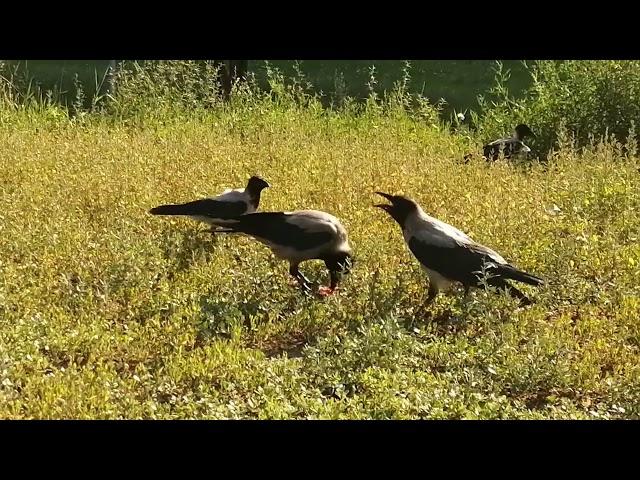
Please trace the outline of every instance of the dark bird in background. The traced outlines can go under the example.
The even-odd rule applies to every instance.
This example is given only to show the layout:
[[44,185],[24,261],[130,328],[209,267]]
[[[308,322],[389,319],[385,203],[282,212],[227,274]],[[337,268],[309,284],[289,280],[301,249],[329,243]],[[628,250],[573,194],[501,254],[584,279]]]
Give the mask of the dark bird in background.
[[416,202],[404,196],[375,192],[392,203],[374,205],[387,212],[401,226],[406,244],[428,274],[430,282],[426,304],[430,303],[441,290],[449,289],[453,283],[458,282],[464,286],[466,295],[472,287],[483,287],[483,271],[487,285],[506,290],[512,296],[519,299],[523,305],[531,304],[530,300],[520,291],[511,285],[507,280],[514,280],[538,287],[544,283],[542,279],[517,269],[508,263],[503,257],[493,250],[474,241],[463,232],[426,214]]
[[354,262],[349,244],[346,230],[337,218],[325,212],[312,210],[289,212],[262,212],[241,216],[228,223],[225,227],[225,231],[247,234],[271,248],[275,256],[288,261],[290,265],[289,272],[306,292],[311,290],[310,282],[299,270],[299,264],[305,261],[314,259],[323,260],[330,274],[330,287],[321,286],[318,292],[321,296],[331,295],[336,289],[342,274],[348,274]]
[[242,215],[254,213],[258,209],[262,190],[269,187],[268,183],[259,176],[252,176],[248,181],[246,188],[234,189],[228,189],[216,197],[201,199],[181,204],[173,204],[163,205],[153,208],[148,212],[154,215],[168,215],[187,216],[197,221],[203,222],[212,226],[212,232],[217,227],[224,227],[230,220]]
[[520,124],[515,127],[514,135],[510,138],[505,138],[496,140],[488,144],[483,147],[483,155],[486,159],[496,161],[502,151],[504,158],[508,159],[516,155],[523,153],[529,153],[531,150],[523,141],[527,136],[532,137],[536,136],[526,124]]

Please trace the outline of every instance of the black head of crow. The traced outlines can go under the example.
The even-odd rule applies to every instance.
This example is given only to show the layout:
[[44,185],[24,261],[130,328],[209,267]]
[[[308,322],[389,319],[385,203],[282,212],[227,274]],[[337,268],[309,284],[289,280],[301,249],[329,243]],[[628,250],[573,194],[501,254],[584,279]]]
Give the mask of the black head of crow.
[[153,208],[148,212],[154,215],[170,215],[187,216],[191,218],[208,224],[214,228],[225,226],[228,220],[243,215],[253,213],[258,209],[262,191],[270,185],[260,176],[252,176],[248,181],[246,188],[228,189],[216,197],[201,199],[181,204],[173,204],[163,205]]
[[305,291],[311,291],[310,282],[299,270],[299,264],[305,261],[315,259],[323,260],[330,274],[330,285],[319,289],[318,293],[323,296],[329,295],[335,291],[338,285],[341,275],[349,273],[354,262],[346,230],[337,218],[325,212],[314,210],[304,210],[291,212],[264,212],[241,216],[226,224],[227,231],[247,234],[269,247],[277,257],[288,261],[290,265],[289,273],[294,277]]
[[262,191],[266,188],[270,187],[269,183],[266,180],[259,176],[252,176],[249,180],[245,189],[245,191],[248,195],[255,210],[254,211],[258,208]]
[[418,207],[416,203],[406,197],[399,195],[391,195],[380,192],[375,193],[388,199],[392,204],[376,204],[374,206],[385,211],[402,227],[409,216],[416,213],[418,209]]
[[467,294],[471,287],[481,287],[487,285],[507,290],[510,295],[517,298],[524,304],[530,304],[529,299],[521,292],[510,284],[507,280],[513,280],[536,286],[544,284],[542,279],[517,269],[511,265],[495,251],[474,241],[463,232],[426,214],[416,202],[404,196],[375,192],[388,200],[392,204],[379,204],[375,206],[384,210],[400,225],[406,244],[428,274],[430,281],[427,303],[433,300],[440,290],[446,290],[454,283],[458,282],[463,285]]
[[525,124],[518,124],[515,128],[515,138],[519,140],[524,140],[527,136],[531,137],[535,137],[535,135],[533,131]]

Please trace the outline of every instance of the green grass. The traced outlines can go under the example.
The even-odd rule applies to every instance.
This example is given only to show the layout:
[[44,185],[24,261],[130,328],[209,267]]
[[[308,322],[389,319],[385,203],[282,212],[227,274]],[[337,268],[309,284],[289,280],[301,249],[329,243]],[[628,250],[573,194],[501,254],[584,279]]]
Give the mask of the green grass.
[[[422,93],[434,102],[444,98],[447,102],[444,110],[447,115],[453,110],[478,109],[477,96],[485,93],[493,85],[495,62],[491,60],[412,60],[411,65],[410,92]],[[379,93],[392,89],[394,83],[402,78],[403,61],[387,60],[305,60],[299,62],[300,69],[312,84],[315,91],[324,93],[327,103],[337,93],[363,99],[368,95],[367,84],[370,78],[370,67],[375,66],[377,83],[375,88]],[[45,88],[52,88],[57,84],[72,100],[75,94],[74,76],[77,72],[89,99],[94,93],[97,79],[99,84],[108,65],[107,61],[31,60],[27,62],[8,61],[11,67],[19,66]],[[504,61],[505,68],[513,72],[508,86],[517,98],[530,83],[532,79],[519,61]],[[252,60],[249,67],[263,87],[267,87],[266,60]],[[277,60],[267,62],[279,69],[288,77],[296,76],[295,62],[288,60]]]
[[[638,418],[640,414],[640,246],[640,180],[635,159],[625,160],[615,148],[604,145],[581,154],[561,150],[549,166],[459,164],[469,147],[467,140],[400,115],[363,115],[274,106],[239,110],[229,108],[183,118],[127,125],[88,119],[82,121],[61,119],[53,112],[0,112],[0,187],[0,418]],[[212,238],[189,220],[150,217],[146,210],[161,203],[185,201],[242,184],[256,172],[273,184],[264,194],[261,210],[316,208],[338,215],[348,230],[358,263],[337,296],[326,300],[308,299],[291,286],[285,263],[275,260],[267,248],[245,237]],[[473,238],[498,250],[517,266],[548,279],[547,287],[536,290],[524,287],[536,304],[524,309],[501,295],[477,291],[466,304],[459,295],[441,296],[425,313],[419,311],[426,292],[426,278],[404,245],[398,226],[372,207],[374,190],[405,193],[419,201],[427,212],[468,232]],[[312,280],[327,281],[322,263],[312,261],[301,268]],[[562,210],[557,216],[546,211],[555,204]]]

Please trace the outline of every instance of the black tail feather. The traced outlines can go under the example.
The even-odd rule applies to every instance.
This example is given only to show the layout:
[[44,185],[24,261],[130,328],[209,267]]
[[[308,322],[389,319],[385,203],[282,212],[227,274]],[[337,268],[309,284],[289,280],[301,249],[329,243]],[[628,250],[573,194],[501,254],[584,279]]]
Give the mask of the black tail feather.
[[544,280],[538,277],[517,269],[510,265],[500,265],[498,271],[498,272],[501,277],[517,281],[534,286],[540,286],[544,284]]
[[188,206],[181,204],[166,204],[168,205],[163,205],[150,209],[149,213],[153,215],[194,215],[193,209]]
[[506,281],[502,279],[498,278],[494,278],[489,281],[488,284],[499,289],[505,289],[511,296],[520,300],[520,304],[524,306],[531,305],[532,301],[525,295],[519,290],[511,285]]

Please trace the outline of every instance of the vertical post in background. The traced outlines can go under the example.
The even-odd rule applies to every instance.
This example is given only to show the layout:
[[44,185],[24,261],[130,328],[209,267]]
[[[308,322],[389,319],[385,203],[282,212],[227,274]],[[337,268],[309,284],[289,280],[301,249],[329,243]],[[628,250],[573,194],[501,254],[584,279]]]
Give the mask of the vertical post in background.
[[110,60],[108,69],[107,94],[113,95],[115,91],[116,76],[115,75],[116,64],[116,60]]
[[248,60],[225,60],[222,70],[222,91],[224,100],[229,100],[233,86],[236,81],[246,81],[248,69]]

